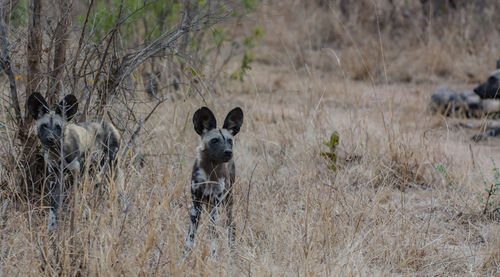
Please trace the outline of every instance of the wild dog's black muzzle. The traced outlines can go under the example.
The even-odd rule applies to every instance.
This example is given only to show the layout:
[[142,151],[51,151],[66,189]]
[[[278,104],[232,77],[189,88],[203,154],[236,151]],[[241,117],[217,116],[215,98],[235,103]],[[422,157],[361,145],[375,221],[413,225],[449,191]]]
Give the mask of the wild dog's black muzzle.
[[40,140],[42,144],[43,145],[50,148],[58,145],[60,139],[54,136],[47,136],[45,137],[40,137]]
[[224,151],[224,157],[229,159],[232,158],[232,154],[233,154],[232,150],[228,150],[230,149]]
[[473,92],[480,96],[480,98],[488,98],[485,92],[485,84],[481,84],[475,88],[474,88]]

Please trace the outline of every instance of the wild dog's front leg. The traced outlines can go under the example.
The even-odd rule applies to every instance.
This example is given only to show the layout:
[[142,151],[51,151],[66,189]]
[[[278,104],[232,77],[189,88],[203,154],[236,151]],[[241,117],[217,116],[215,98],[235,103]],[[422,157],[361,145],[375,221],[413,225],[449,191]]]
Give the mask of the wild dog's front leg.
[[[60,206],[63,204],[65,183],[64,174],[56,171],[51,175],[56,180],[51,182],[50,187],[51,203],[51,207],[49,212],[49,216],[47,229],[47,233],[54,231],[57,227],[57,218],[59,214]],[[72,174],[71,185],[77,185],[78,181],[80,166],[79,162],[75,160],[65,168],[70,170]]]
[[210,229],[210,233],[212,240],[211,249],[211,253],[213,256],[216,252],[217,246],[217,234],[215,228],[216,223],[218,214],[218,207],[220,204],[220,198],[218,194],[216,197],[211,196],[210,201]]
[[48,233],[56,229],[57,225],[57,218],[56,216],[59,205],[59,197],[58,199],[59,192],[58,187],[59,187],[58,183],[59,182],[51,181],[49,186],[50,188],[51,202],[51,206],[49,211],[49,215],[48,219],[47,228],[46,232]]
[[50,186],[51,204],[48,221],[47,232],[48,233],[54,231],[57,227],[57,218],[59,211],[60,206],[62,202],[63,196],[63,184],[64,186],[63,180],[60,180],[60,178],[56,178],[56,180],[51,182]]
[[203,194],[202,190],[196,180],[192,180],[191,188],[192,202],[192,206],[190,210],[190,221],[188,234],[186,242],[186,251],[189,250],[193,247],[195,235],[197,230],[201,213],[202,198]]
[[229,190],[225,199],[225,205],[227,217],[225,226],[227,227],[228,231],[228,237],[231,249],[233,246],[234,248],[235,236],[235,230],[232,217],[233,199],[232,192],[233,191]]
[[201,209],[203,194],[203,185],[206,181],[206,176],[203,170],[198,168],[195,162],[195,165],[193,171],[191,183],[191,190],[192,206],[190,210],[190,221],[188,234],[186,242],[185,254],[193,247],[195,235],[197,230],[200,218],[201,213]]
[[218,188],[214,190],[210,199],[210,217],[211,221],[210,228],[210,233],[212,237],[211,252],[213,256],[216,252],[217,246],[217,233],[215,229],[217,219],[219,211],[219,207],[226,202],[225,198],[228,195],[225,195],[226,189],[226,178],[219,178],[218,183]]
[[186,250],[190,250],[193,247],[195,235],[197,230],[201,213],[201,199],[194,199],[196,198],[192,196],[193,200],[192,206],[190,210],[190,221],[188,234],[186,242]]

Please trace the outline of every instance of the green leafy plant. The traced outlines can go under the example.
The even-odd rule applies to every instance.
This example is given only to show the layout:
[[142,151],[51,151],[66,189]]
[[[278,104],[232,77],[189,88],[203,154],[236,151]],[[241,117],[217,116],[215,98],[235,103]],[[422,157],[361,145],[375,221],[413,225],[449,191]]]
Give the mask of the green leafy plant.
[[326,158],[329,162],[329,168],[333,171],[335,172],[337,170],[337,166],[336,161],[337,163],[337,157],[336,150],[339,144],[339,136],[338,132],[334,131],[331,135],[329,141],[323,143],[329,148],[329,151],[320,153],[321,156]]
[[[28,23],[28,13],[29,1],[25,0],[20,0],[16,6],[15,4],[8,18],[9,22],[13,27],[18,28],[22,26],[26,26]],[[9,9],[9,6],[6,4],[2,4],[5,5],[4,10],[5,8]]]
[[[137,34],[138,30],[144,30],[142,33],[142,39],[147,42],[152,38],[156,38],[162,33],[173,25],[179,20],[179,16],[182,6],[178,1],[172,0],[142,1],[132,0],[123,0],[122,14],[127,16],[119,20],[125,21],[120,26],[120,30],[126,42],[134,43],[134,41],[129,41],[133,34]],[[112,0],[108,1],[97,1],[94,11],[90,16],[93,30],[94,29],[95,33],[93,40],[97,42],[101,40],[111,29],[115,27],[118,20],[118,10],[122,4],[122,0]],[[83,24],[85,17],[81,15],[78,19],[81,24]]]
[[[246,49],[243,56],[241,64],[238,70],[234,71],[232,75],[231,74],[231,79],[236,79],[242,82],[247,73],[247,71],[252,69],[251,64],[254,60],[254,54],[252,49],[256,47],[258,42],[263,36],[263,30],[260,28],[255,28],[249,36],[245,37],[243,44],[243,47]],[[233,47],[239,47],[239,45],[234,45],[233,43]]]

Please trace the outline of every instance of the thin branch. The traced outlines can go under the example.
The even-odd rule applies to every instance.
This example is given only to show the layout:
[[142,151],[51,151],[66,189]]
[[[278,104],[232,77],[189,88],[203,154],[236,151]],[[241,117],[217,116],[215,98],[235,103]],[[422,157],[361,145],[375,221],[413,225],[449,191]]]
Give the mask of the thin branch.
[[142,121],[138,123],[136,128],[134,132],[126,145],[122,154],[121,159],[122,160],[124,159],[131,146],[134,144],[136,139],[145,123],[149,120],[152,115],[161,104],[167,100],[167,97],[163,99],[159,100],[149,113]]
[[76,71],[76,67],[78,59],[78,55],[79,56],[82,49],[82,46],[85,35],[86,26],[87,26],[91,10],[93,6],[94,0],[91,0],[91,1],[87,10],[84,25],[83,25],[79,40],[77,49],[74,58],[72,67],[73,83],[73,87],[75,87],[77,79]]
[[[12,70],[10,57],[8,48],[9,44],[6,32],[6,26],[5,21],[3,16],[0,16],[0,46],[1,50],[0,61],[0,66],[8,77],[10,86],[10,98],[15,114],[15,119],[18,126],[22,126],[23,122],[20,106],[18,98],[17,91],[14,74]],[[0,4],[0,14],[4,14],[4,6]]]
[[246,204],[245,219],[243,228],[241,233],[243,234],[245,230],[247,223],[249,215],[249,200],[251,188],[254,172],[258,164],[255,164],[255,165],[252,171],[248,184],[248,188],[246,198]]
[[114,27],[112,31],[109,39],[104,53],[103,53],[98,72],[93,85],[92,90],[90,90],[89,94],[86,100],[82,114],[82,118],[81,119],[82,121],[86,121],[89,107],[91,101],[92,95],[95,90],[99,80],[106,58],[107,58],[109,49],[116,33],[117,33],[119,25],[119,21],[121,17],[123,9],[123,4],[124,0],[120,2],[119,12],[118,13],[117,22]]

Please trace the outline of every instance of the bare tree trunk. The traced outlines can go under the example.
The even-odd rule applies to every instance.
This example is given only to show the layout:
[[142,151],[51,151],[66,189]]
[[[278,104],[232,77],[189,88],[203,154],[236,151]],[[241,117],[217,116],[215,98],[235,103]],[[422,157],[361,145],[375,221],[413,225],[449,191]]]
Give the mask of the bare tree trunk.
[[[40,73],[42,50],[42,46],[41,5],[41,0],[30,0],[30,6],[29,10],[30,14],[28,29],[27,54],[27,65],[26,92],[26,97],[27,97],[37,90],[43,79]],[[31,122],[31,117],[26,108],[25,117],[25,125],[29,126]]]
[[62,75],[66,61],[66,52],[68,37],[68,29],[70,22],[70,13],[72,5],[72,1],[64,0],[57,0],[58,12],[58,20],[54,35],[55,44],[53,65],[51,77],[51,81],[48,90],[47,97],[49,105],[54,105],[58,101],[61,91],[61,87]]
[[[41,4],[41,0],[30,0],[29,5],[29,17],[27,51],[26,58],[27,56],[26,99],[34,92],[39,90],[39,85],[43,82],[43,77],[41,73],[41,67],[42,45],[43,40],[42,35],[41,12],[42,8]],[[24,124],[19,127],[20,142],[23,146],[22,151],[22,161],[24,169],[23,177],[27,179],[24,180],[33,187],[39,187],[34,184],[39,184],[43,179],[43,163],[40,155],[37,150],[37,142],[35,137],[29,134],[29,129],[33,120],[26,107],[25,109]]]

